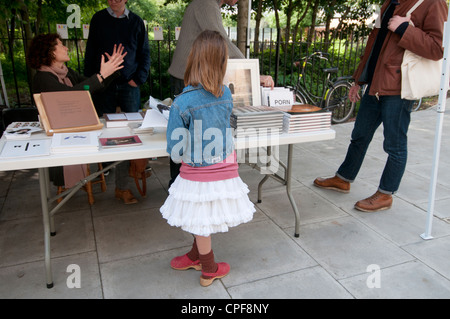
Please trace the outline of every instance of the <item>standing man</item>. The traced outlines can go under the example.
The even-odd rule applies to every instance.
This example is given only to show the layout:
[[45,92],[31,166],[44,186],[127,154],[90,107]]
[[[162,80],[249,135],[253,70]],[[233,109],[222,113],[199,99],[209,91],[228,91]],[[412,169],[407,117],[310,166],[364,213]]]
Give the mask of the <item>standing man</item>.
[[139,16],[129,10],[126,6],[127,0],[108,0],[109,7],[94,14],[91,20],[85,55],[85,75],[89,76],[98,72],[100,64],[100,57],[103,52],[110,52],[115,44],[117,45],[122,44],[127,54],[124,61],[124,68],[120,71],[121,75],[104,91],[94,97],[94,102],[100,117],[105,113],[116,113],[116,107],[120,107],[122,112],[137,112],[140,108],[140,87],[147,79],[150,67],[150,54],[147,31],[143,21]]
[[[170,75],[171,87],[171,92],[173,96],[180,94],[185,86],[184,83],[184,74],[188,57],[193,43],[199,34],[205,30],[210,30],[219,32],[223,37],[226,40],[230,59],[246,59],[242,53],[230,40],[223,26],[221,11],[221,7],[226,4],[234,7],[238,0],[193,0],[186,9],[184,14],[179,37],[173,57],[172,62],[168,70]],[[170,160],[171,179],[169,187],[178,175],[181,164],[177,164]],[[274,88],[274,82],[271,76],[260,75],[260,79],[261,85]]]
[[[150,67],[150,52],[147,32],[143,20],[137,15],[126,8],[127,0],[108,0],[109,7],[94,14],[91,20],[85,55],[85,75],[89,76],[99,72],[102,52],[111,52],[114,45],[122,44],[127,53],[119,76],[105,89],[93,95],[93,101],[99,117],[106,113],[116,113],[116,108],[120,106],[121,112],[137,112],[140,108],[140,87],[147,79]],[[130,161],[125,161],[116,166],[115,177],[116,187],[114,196],[127,204],[138,203],[129,188],[129,179],[128,172]]]
[[445,0],[426,0],[413,11],[411,17],[406,17],[406,13],[418,0],[386,0],[382,6],[379,18],[381,23],[370,34],[364,54],[353,76],[356,83],[349,92],[349,98],[353,103],[360,99],[359,93],[360,85],[367,83],[368,87],[365,94],[362,98],[360,106],[351,136],[351,141],[344,161],[339,168],[335,176],[330,178],[317,178],[314,182],[315,186],[346,193],[350,191],[350,184],[356,178],[365,156],[368,147],[377,128],[382,122],[384,139],[383,147],[388,156],[376,193],[369,197],[356,203],[355,208],[361,211],[374,212],[391,208],[393,200],[392,196],[398,189],[405,170],[407,159],[407,133],[410,122],[410,115],[413,101],[401,99],[401,66],[405,48],[416,54],[431,60],[440,60],[443,56],[443,28],[448,12]]

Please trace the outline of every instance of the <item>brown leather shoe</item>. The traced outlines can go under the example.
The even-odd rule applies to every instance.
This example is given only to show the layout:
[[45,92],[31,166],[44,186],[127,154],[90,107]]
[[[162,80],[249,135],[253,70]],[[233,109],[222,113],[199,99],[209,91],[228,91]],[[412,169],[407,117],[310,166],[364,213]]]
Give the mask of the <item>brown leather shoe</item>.
[[339,176],[333,176],[335,177],[327,178],[323,178],[319,177],[314,180],[314,185],[321,188],[334,190],[340,192],[345,193],[349,193],[350,189],[350,182],[345,181],[338,177]]
[[369,197],[363,200],[358,201],[355,205],[355,209],[366,212],[374,212],[384,210],[391,208],[393,200],[391,195],[382,193],[378,191],[376,193]]
[[122,201],[126,204],[133,204],[138,202],[129,189],[125,190],[121,190],[117,188],[115,190],[115,196],[117,199],[124,200]]

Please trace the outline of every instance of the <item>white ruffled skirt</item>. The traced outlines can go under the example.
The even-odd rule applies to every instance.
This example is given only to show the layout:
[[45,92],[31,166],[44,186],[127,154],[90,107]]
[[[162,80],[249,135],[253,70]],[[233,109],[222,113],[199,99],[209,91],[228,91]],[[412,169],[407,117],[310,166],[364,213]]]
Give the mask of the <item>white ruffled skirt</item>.
[[181,227],[185,231],[197,235],[206,237],[214,233],[223,232],[227,232],[229,227],[233,227],[251,220],[255,211],[253,203],[249,200],[248,196],[249,190],[246,184],[238,177],[219,181],[205,182],[190,181],[178,176],[169,189],[169,195],[164,204],[160,209],[161,214],[171,226]]

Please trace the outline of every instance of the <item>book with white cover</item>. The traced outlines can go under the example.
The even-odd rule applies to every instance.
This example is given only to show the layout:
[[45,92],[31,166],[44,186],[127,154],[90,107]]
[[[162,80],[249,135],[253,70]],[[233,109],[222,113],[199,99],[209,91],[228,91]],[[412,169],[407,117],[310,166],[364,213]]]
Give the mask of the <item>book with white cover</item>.
[[123,127],[127,126],[131,123],[142,123],[144,117],[142,113],[143,112],[129,112],[125,113],[123,112],[121,113],[107,113],[103,114],[104,117],[106,121],[106,127],[110,128],[113,127]]
[[99,143],[98,139],[99,131],[90,131],[88,132],[64,133],[55,133],[52,138],[51,151],[53,153],[64,153],[81,152],[85,152],[98,151],[99,147]]
[[50,155],[50,151],[51,139],[33,139],[31,140],[7,140],[0,154],[0,157],[7,158],[14,158],[34,156],[46,156]]

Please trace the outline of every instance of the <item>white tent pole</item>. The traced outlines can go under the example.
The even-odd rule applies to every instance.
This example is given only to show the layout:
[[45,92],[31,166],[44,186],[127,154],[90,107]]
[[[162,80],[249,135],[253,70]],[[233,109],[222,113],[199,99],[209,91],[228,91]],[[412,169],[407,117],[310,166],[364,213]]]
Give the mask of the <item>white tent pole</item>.
[[448,19],[444,26],[444,52],[441,77],[441,83],[437,111],[438,116],[435,137],[432,172],[429,191],[428,208],[426,227],[425,233],[420,235],[424,240],[432,239],[431,233],[432,227],[432,221],[434,214],[434,207],[436,188],[438,168],[440,151],[443,120],[446,104],[449,81],[449,66],[448,61],[450,57],[449,51],[450,51],[449,45],[450,39],[450,11],[449,11]]
[[[0,61],[0,84],[1,84],[6,106],[9,107],[7,92],[4,80],[2,67]],[[0,100],[2,104],[3,102],[1,98],[1,93],[0,96]]]

